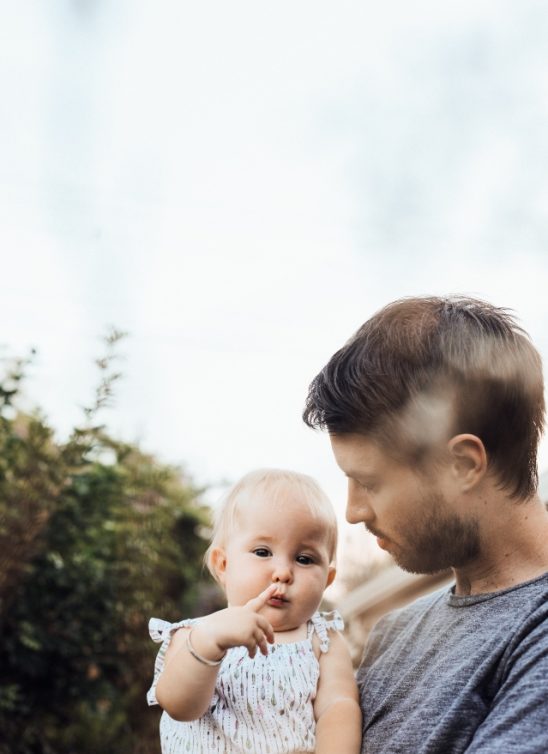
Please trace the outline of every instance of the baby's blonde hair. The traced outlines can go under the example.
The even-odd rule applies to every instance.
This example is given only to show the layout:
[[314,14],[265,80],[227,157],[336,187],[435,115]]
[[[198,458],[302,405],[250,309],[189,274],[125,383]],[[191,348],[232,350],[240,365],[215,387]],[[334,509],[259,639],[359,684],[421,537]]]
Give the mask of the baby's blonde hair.
[[288,489],[298,493],[299,497],[315,519],[322,521],[325,525],[330,560],[334,563],[337,546],[337,522],[335,512],[329,499],[315,480],[308,475],[293,471],[281,469],[264,468],[249,472],[229,490],[216,515],[211,542],[204,556],[205,563],[214,578],[218,580],[212,561],[212,553],[215,548],[225,548],[231,533],[235,527],[235,520],[241,506],[254,498],[266,500],[274,507],[281,506]]

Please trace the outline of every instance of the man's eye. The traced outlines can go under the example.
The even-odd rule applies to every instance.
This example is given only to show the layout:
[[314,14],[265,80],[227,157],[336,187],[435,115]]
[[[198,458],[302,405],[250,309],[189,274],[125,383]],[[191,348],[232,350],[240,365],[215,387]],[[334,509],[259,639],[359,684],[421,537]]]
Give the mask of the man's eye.
[[267,548],[257,548],[253,550],[254,554],[262,558],[269,557],[271,553],[270,552]]
[[315,562],[313,557],[306,555],[298,555],[296,559],[297,562],[302,565],[309,565],[314,563]]

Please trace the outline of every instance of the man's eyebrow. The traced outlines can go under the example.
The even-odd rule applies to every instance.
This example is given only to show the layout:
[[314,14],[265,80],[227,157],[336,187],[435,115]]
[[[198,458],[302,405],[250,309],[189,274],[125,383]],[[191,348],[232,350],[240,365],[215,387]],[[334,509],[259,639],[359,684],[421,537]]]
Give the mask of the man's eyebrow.
[[350,479],[353,479],[357,480],[361,479],[365,480],[372,481],[376,480],[377,475],[371,472],[357,471],[349,470],[351,471],[345,472],[345,476]]

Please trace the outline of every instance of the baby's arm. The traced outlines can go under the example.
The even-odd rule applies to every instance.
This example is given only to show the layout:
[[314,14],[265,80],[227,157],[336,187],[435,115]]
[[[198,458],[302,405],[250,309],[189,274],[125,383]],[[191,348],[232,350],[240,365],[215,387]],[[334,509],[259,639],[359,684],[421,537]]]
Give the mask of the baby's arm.
[[348,649],[342,635],[337,632],[331,632],[329,651],[320,655],[320,676],[317,694],[314,704],[314,710],[316,721],[316,754],[359,754],[361,745],[361,713],[357,686]]
[[[156,692],[157,701],[174,720],[189,721],[201,717],[206,711],[213,695],[219,666],[206,664],[191,654],[188,644],[189,629],[181,629],[176,632],[166,653],[164,669],[158,681]],[[205,659],[214,662],[222,659],[227,649],[237,646],[246,646],[250,656],[254,657],[258,648],[264,655],[268,653],[267,642],[274,643],[274,633],[270,624],[259,612],[278,586],[273,584],[257,597],[240,607],[230,607],[202,618],[192,629],[191,646],[196,654]]]

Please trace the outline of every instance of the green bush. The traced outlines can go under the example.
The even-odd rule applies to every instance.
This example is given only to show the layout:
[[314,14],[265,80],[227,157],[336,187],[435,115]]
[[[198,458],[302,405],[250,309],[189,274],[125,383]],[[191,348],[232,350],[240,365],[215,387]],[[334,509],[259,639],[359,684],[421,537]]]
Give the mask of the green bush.
[[[0,629],[2,640],[2,659],[0,673],[0,754],[65,754],[158,752],[158,710],[146,708],[145,693],[151,679],[156,646],[148,639],[147,622],[151,614],[171,620],[195,614],[197,599],[210,588],[200,564],[206,544],[201,533],[209,521],[207,509],[199,504],[200,491],[176,468],[162,464],[133,445],[112,440],[101,426],[78,428],[66,444],[55,442],[53,431],[39,415],[27,416],[13,411],[13,369],[0,393]],[[91,421],[101,404],[100,399],[87,416]]]

